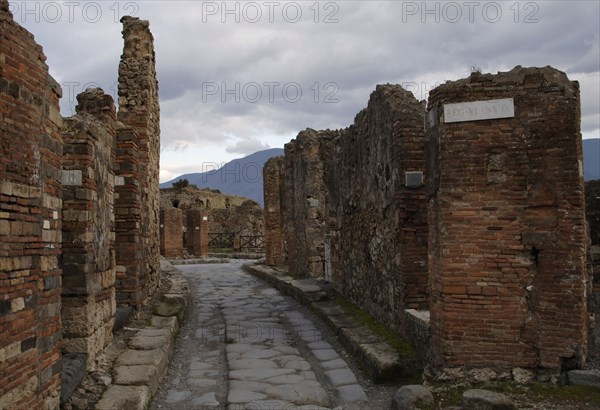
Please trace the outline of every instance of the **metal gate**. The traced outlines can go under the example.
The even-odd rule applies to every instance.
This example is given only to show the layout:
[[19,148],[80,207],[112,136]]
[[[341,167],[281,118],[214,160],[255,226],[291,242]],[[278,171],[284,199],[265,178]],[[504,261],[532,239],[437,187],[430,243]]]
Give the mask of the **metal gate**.
[[265,250],[265,243],[264,236],[260,235],[250,235],[248,236],[240,236],[240,251],[262,252],[266,251]]
[[208,232],[209,241],[208,245],[209,249],[234,249],[234,241],[235,233],[222,232],[220,233],[212,233]]

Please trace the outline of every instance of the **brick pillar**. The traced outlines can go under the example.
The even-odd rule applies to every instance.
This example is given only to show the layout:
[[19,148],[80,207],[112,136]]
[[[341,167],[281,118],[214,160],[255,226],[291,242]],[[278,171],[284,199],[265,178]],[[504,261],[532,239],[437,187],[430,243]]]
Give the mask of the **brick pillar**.
[[136,245],[138,254],[134,259],[139,270],[136,277],[127,277],[125,281],[130,282],[127,288],[142,286],[132,294],[134,306],[145,302],[158,286],[160,277],[159,203],[160,116],[153,36],[149,29],[149,22],[128,16],[122,17],[124,46],[119,67],[119,103],[118,120],[126,126],[132,129],[138,151],[139,169],[138,187],[140,209],[139,224],[134,227],[139,233],[140,242]]
[[62,293],[63,350],[68,353],[87,353],[88,369],[94,369],[96,356],[112,339],[112,330],[116,305],[115,301],[114,198],[114,177],[116,118],[113,99],[99,88],[86,91],[77,96],[78,103],[75,116],[65,119],[63,129],[64,148],[63,165],[63,285]]
[[180,209],[174,208],[169,208],[160,210],[160,237],[161,255],[167,258],[183,258],[183,236],[182,213]]
[[569,80],[564,73],[552,68],[518,68],[497,75],[473,73],[470,78],[444,84],[430,92],[427,121],[427,174],[429,201],[429,255],[432,305],[431,316],[432,364],[438,368],[458,366],[509,369],[513,367],[545,369],[551,373],[581,365],[586,356],[587,332],[586,258],[587,240],[584,207],[579,85]]
[[0,0],[0,107],[0,408],[59,408],[61,342],[60,297],[61,271],[58,260],[61,252],[62,198],[61,174],[62,138],[60,131],[62,120],[59,111],[60,86],[49,74],[42,49],[30,33],[14,22],[6,0]]
[[272,266],[284,266],[286,262],[285,248],[283,236],[283,227],[281,201],[284,166],[283,156],[269,159],[265,164],[263,170],[264,192],[265,243],[266,257],[266,264]]
[[143,285],[146,281],[147,270],[144,269],[142,235],[141,230],[142,195],[140,155],[137,143],[139,139],[134,129],[128,127],[120,126],[117,131],[115,178],[115,234],[116,262],[116,296],[117,304],[137,307],[143,303],[144,299]]
[[189,253],[198,257],[204,257],[208,256],[208,211],[195,209],[191,209],[186,211],[187,231],[186,229],[187,249]]

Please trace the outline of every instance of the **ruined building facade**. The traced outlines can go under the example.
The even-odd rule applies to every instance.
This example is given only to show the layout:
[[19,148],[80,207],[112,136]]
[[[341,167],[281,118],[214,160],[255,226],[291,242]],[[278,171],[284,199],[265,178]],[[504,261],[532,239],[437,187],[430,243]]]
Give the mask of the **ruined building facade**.
[[[157,85],[154,70],[154,54],[147,22],[124,18],[125,47],[120,75],[121,112],[116,113],[113,99],[98,88],[79,94],[75,116],[64,119],[59,114],[60,87],[49,74],[42,49],[27,31],[14,22],[6,0],[0,1],[0,184],[0,408],[58,408],[64,355],[80,355],[89,370],[94,369],[96,356],[112,339],[114,316],[118,305],[140,306],[158,285],[158,154],[159,146]],[[131,289],[130,296],[118,298]]]
[[[592,285],[587,266],[588,240],[585,211],[578,84],[554,68],[519,68],[495,75],[474,74],[469,78],[444,84],[431,91],[427,109],[399,86],[378,86],[367,105],[349,129],[333,132],[304,131],[286,147],[282,170],[275,166],[265,167],[265,203],[273,207],[265,212],[267,224],[267,243],[282,244],[267,254],[267,263],[278,267],[285,259],[291,275],[327,279],[343,295],[411,340],[416,338],[407,327],[408,317],[429,318],[430,343],[425,353],[434,375],[466,375],[485,367],[491,377],[509,377],[513,368],[534,370],[540,379],[582,366],[588,353],[589,307]],[[277,225],[277,197],[283,224]],[[284,248],[284,257],[274,256]]]
[[404,310],[410,308],[427,308],[427,218],[425,192],[422,175],[424,167],[424,129],[425,106],[398,85],[381,85],[373,92],[367,107],[357,115],[354,124],[347,129],[335,131],[302,130],[297,139],[286,144],[284,158],[271,160],[265,167],[264,181],[267,254],[267,263],[278,267],[286,261],[290,274],[300,277],[326,278],[337,290],[387,325],[401,332],[404,325]]

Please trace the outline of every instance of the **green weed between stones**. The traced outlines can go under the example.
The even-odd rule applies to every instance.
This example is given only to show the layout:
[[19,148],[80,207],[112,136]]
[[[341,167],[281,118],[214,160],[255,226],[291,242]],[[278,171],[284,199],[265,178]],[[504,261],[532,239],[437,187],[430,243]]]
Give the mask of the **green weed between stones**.
[[347,299],[339,295],[335,297],[335,303],[343,309],[346,313],[350,315],[356,320],[367,327],[375,334],[381,337],[397,351],[401,356],[414,359],[418,359],[418,354],[411,344],[404,340],[396,333],[377,321],[375,318],[352,303]]

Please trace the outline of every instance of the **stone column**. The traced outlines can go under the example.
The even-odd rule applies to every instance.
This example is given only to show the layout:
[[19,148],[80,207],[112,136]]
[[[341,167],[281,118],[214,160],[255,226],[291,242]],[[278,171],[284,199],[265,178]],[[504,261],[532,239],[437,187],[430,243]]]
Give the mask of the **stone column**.
[[283,227],[281,201],[284,166],[284,161],[283,156],[269,159],[265,164],[263,170],[264,192],[265,243],[266,257],[267,266],[284,266],[286,262],[285,248],[283,236]]
[[198,257],[204,257],[208,256],[208,210],[191,209],[186,211],[187,231],[186,229],[187,244],[187,249],[189,253]]
[[183,258],[183,236],[182,213],[180,209],[174,208],[169,208],[160,210],[160,233],[161,255],[167,258]]

